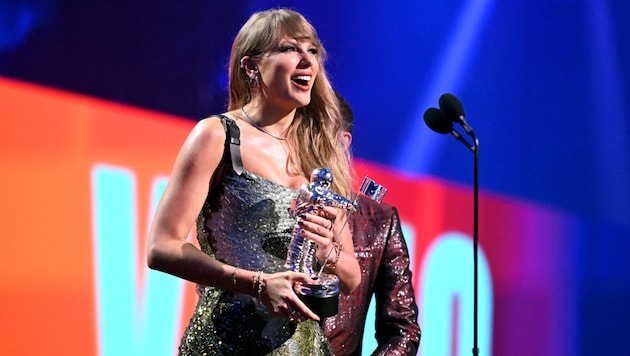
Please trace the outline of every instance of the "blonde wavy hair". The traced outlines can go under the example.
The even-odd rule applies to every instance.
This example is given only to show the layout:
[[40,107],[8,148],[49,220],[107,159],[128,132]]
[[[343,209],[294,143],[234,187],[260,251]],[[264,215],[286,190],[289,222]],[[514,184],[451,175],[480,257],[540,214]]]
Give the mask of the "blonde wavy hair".
[[350,154],[343,141],[341,118],[337,97],[330,83],[323,65],[326,53],[313,26],[300,14],[290,9],[278,8],[255,13],[250,17],[237,34],[232,46],[229,64],[229,99],[228,110],[237,110],[251,101],[256,92],[255,86],[241,67],[240,59],[246,56],[258,59],[276,47],[286,35],[299,40],[307,40],[317,47],[319,72],[315,79],[311,94],[311,100],[308,105],[297,109],[295,116],[288,130],[289,160],[296,173],[309,177],[315,168],[329,167],[334,175],[332,190],[345,196],[349,196],[351,192],[353,175],[350,162]]

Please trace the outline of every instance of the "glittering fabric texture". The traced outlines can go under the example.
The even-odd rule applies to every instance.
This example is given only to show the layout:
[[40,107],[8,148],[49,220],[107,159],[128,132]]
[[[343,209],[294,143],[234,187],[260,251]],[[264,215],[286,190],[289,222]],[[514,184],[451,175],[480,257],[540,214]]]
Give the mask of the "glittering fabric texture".
[[[283,271],[289,242],[295,221],[288,213],[292,199],[297,195],[297,191],[277,184],[246,171],[239,175],[230,170],[224,177],[222,183],[210,193],[197,222],[198,239],[202,251],[226,263],[241,269],[271,273]],[[238,294],[207,286],[198,286],[199,300],[189,324],[182,338],[179,350],[179,355],[333,355],[319,322],[310,321],[294,324],[285,319],[275,318],[269,314],[264,306],[251,296]]]
[[379,204],[363,196],[359,196],[359,211],[350,215],[349,225],[352,232],[356,256],[361,267],[362,281],[358,288],[349,295],[344,294],[340,296],[339,314],[324,320],[323,327],[336,355],[360,355],[366,317],[371,297],[374,292],[376,300],[376,320],[375,325],[378,348],[374,351],[373,355],[416,355],[421,335],[417,320],[418,311],[411,282],[412,276],[409,267],[409,255],[402,232],[397,209],[384,203]]

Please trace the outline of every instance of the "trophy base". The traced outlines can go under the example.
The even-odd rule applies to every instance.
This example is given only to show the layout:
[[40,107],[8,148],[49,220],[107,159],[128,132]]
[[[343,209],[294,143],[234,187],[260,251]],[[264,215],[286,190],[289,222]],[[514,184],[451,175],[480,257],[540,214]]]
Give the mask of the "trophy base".
[[339,293],[339,280],[336,275],[323,274],[322,275],[316,284],[305,284],[311,290],[305,294],[298,297],[315,313],[321,318],[331,317],[338,313]]
[[324,297],[324,298],[316,296],[304,295],[299,297],[307,306],[310,309],[321,318],[331,317],[338,313],[338,308],[339,296]]

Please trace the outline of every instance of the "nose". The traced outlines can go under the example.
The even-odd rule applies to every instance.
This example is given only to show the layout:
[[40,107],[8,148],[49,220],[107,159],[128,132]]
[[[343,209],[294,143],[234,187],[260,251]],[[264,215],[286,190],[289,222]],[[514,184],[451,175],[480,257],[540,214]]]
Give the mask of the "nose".
[[301,55],[301,59],[299,65],[300,68],[304,68],[311,67],[316,61],[316,55],[309,52],[308,51],[304,51]]
[[312,64],[312,60],[307,56],[302,56],[302,60],[301,58],[299,65],[299,68],[307,68],[311,66]]

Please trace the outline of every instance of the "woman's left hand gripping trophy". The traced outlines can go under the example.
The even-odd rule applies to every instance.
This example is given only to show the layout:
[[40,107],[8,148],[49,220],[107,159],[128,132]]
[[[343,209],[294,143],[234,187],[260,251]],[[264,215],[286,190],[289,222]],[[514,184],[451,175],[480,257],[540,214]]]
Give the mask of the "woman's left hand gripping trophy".
[[[322,273],[323,267],[319,270],[314,266],[317,261],[315,254],[317,246],[314,241],[306,239],[302,235],[304,230],[299,222],[302,215],[308,213],[323,216],[323,210],[325,206],[337,208],[352,212],[357,211],[357,202],[337,194],[329,190],[333,180],[332,172],[327,168],[320,168],[314,170],[310,178],[310,183],[302,186],[298,195],[293,201],[289,214],[297,219],[293,232],[292,238],[288,248],[285,267],[292,271],[306,273],[318,282],[312,285],[307,285],[302,298],[309,307],[321,317],[336,315],[339,292],[339,278],[333,274]],[[328,261],[323,261],[320,266],[325,266]],[[345,227],[345,222],[340,229]]]

